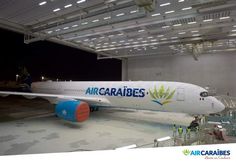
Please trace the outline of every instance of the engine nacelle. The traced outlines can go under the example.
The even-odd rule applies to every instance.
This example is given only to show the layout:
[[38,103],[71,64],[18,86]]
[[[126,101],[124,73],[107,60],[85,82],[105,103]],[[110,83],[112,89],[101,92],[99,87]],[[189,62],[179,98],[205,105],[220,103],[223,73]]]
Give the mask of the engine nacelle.
[[89,106],[86,102],[76,101],[65,101],[58,103],[55,110],[56,114],[58,117],[68,121],[77,122],[82,122],[88,119],[89,118],[90,110]]

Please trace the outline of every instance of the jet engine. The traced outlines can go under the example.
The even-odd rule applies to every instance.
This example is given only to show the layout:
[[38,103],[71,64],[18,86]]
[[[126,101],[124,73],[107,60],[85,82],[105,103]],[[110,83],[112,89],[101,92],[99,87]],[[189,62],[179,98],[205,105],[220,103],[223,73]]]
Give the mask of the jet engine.
[[89,106],[86,102],[78,101],[64,101],[57,104],[55,110],[56,114],[58,117],[68,121],[77,122],[82,122],[88,119],[89,118],[90,110]]

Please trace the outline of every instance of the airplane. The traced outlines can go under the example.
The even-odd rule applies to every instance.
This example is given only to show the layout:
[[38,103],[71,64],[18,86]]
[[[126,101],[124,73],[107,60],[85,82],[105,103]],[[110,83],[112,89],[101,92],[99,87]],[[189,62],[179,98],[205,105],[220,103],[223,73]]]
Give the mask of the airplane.
[[88,119],[91,111],[98,110],[98,108],[124,108],[142,110],[160,111],[169,112],[185,113],[193,115],[200,115],[216,113],[225,109],[225,106],[218,100],[214,97],[209,95],[207,90],[199,86],[193,84],[180,82],[152,81],[127,81],[105,82],[65,82],[46,81],[42,82],[34,82],[31,86],[31,92],[20,92],[0,91],[0,96],[16,95],[20,95],[30,99],[38,97],[46,99],[52,104],[56,104],[55,113],[58,117],[68,121],[77,122],[82,122]]

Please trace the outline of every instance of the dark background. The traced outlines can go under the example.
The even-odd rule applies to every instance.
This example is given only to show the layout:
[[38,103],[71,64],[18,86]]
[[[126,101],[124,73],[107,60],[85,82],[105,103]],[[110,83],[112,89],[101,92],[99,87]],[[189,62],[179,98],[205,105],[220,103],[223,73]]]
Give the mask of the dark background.
[[84,51],[61,45],[53,43],[46,41],[41,41],[29,44],[24,44],[24,35],[16,33],[6,30],[0,29],[0,45],[1,49],[0,56],[0,81],[7,80],[15,80],[19,65],[20,66],[25,66],[28,70],[32,77],[33,81],[38,81],[42,75],[53,80],[57,78],[62,80],[85,81],[117,81],[121,80],[121,61],[113,59],[101,60],[97,60],[96,54],[92,54]]

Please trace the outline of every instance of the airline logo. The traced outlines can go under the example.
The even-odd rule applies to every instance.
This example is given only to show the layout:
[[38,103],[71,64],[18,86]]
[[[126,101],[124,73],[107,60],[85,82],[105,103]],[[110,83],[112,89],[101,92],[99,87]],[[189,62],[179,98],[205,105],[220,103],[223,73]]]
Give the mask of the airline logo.
[[130,97],[136,97],[141,98],[145,97],[145,89],[143,88],[131,88],[127,86],[125,86],[121,88],[110,88],[100,87],[102,88],[96,87],[88,87],[85,93],[87,95],[94,95],[109,96],[113,96]]
[[172,102],[171,100],[173,97],[175,93],[175,90],[172,90],[168,87],[165,91],[165,87],[162,85],[158,90],[155,85],[153,90],[149,89],[149,93],[150,95],[153,100],[152,101],[156,103],[157,103],[162,106],[171,102]]

